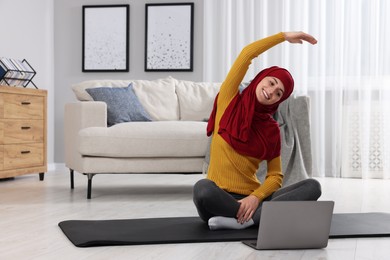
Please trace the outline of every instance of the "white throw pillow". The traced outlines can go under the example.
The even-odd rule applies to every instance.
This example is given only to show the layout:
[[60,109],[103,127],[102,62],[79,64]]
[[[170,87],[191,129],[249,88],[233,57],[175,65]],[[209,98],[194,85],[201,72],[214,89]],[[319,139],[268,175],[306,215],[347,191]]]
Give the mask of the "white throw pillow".
[[179,120],[179,108],[178,99],[175,90],[175,82],[176,80],[171,77],[166,77],[168,78],[150,81],[146,80],[137,80],[133,81],[133,88],[139,100],[145,109],[154,120],[163,121],[175,120]]
[[213,107],[214,100],[219,91],[221,83],[213,83],[199,82],[185,81],[177,80],[176,89],[177,94],[179,102],[180,116],[180,120],[189,121],[201,121],[207,119],[209,117]]
[[93,101],[93,98],[87,93],[86,89],[90,88],[111,87],[128,87],[128,85],[133,81],[129,80],[87,80],[89,81],[85,81],[75,84],[72,85],[72,89],[76,97],[79,101]]

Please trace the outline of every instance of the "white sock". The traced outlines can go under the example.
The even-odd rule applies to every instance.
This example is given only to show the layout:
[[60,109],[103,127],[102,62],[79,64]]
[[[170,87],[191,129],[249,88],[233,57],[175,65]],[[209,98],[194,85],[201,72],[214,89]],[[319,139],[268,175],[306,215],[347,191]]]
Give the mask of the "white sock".
[[251,219],[247,222],[242,223],[238,223],[236,218],[232,218],[220,216],[215,216],[217,217],[213,217],[208,220],[208,223],[210,230],[227,229],[244,229],[253,225],[254,225],[254,221]]

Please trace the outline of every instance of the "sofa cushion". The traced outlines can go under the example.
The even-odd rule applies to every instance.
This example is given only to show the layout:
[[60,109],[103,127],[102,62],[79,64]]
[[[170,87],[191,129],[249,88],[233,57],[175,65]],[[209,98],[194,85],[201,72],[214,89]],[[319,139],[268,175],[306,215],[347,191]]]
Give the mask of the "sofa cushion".
[[206,122],[185,121],[154,121],[152,122],[134,122],[118,124],[108,128],[102,127],[91,127],[82,129],[79,133],[79,151],[82,155],[119,158],[134,157],[142,158],[149,157],[204,157],[206,153],[208,138],[206,135]]
[[134,91],[142,105],[154,121],[155,120],[179,120],[179,106],[177,96],[175,90],[175,84],[176,80],[171,77],[166,77],[168,78],[153,80],[91,80],[72,85],[72,89],[79,101],[93,101],[93,99],[86,90],[87,89],[103,87],[109,87],[113,88],[120,87],[127,87],[132,82]]
[[177,80],[176,86],[176,90],[179,102],[180,120],[189,121],[193,120],[200,121],[208,118],[212,110],[215,97],[219,91],[221,83],[203,83],[188,81]]
[[107,105],[107,122],[109,126],[114,125],[118,123],[136,121],[151,121],[149,114],[145,111],[142,105],[139,101],[132,88],[132,83],[130,83],[128,87],[124,88],[110,88],[106,87],[86,89],[87,92],[92,96],[95,101],[104,101]]

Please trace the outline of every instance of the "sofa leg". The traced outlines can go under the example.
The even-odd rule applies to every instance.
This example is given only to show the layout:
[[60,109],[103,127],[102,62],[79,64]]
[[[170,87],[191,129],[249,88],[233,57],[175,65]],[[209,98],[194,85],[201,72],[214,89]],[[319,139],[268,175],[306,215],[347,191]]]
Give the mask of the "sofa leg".
[[92,177],[93,179],[94,174],[86,174],[88,178],[88,186],[87,195],[87,199],[91,199],[92,182]]
[[70,185],[71,189],[74,189],[74,170],[73,169],[69,169],[70,171]]

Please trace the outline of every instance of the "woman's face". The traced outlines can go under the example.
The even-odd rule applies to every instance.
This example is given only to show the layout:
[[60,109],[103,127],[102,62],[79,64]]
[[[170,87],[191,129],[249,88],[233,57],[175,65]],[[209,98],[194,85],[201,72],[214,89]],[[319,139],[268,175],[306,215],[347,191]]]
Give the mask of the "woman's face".
[[270,105],[274,104],[279,101],[282,97],[284,93],[285,89],[283,83],[278,78],[270,76],[268,76],[259,82],[259,83],[256,88],[256,96],[259,103],[263,105]]

